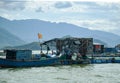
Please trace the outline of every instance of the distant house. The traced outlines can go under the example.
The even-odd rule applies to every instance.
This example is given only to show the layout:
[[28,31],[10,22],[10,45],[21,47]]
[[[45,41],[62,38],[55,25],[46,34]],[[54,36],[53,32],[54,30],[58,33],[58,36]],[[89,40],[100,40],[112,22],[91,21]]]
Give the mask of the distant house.
[[98,43],[94,43],[93,46],[93,52],[96,54],[100,54],[104,52],[104,45]]

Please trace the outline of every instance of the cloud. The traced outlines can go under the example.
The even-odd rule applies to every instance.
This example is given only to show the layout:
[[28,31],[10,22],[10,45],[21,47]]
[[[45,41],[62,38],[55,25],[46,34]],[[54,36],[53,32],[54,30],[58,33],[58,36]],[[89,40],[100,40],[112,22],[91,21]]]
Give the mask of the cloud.
[[103,13],[101,12],[107,12],[105,11],[110,12],[115,12],[119,10],[120,8],[120,3],[114,3],[110,2],[112,3],[106,2],[75,2],[73,3],[79,6],[80,5],[85,5],[89,8],[88,9],[87,8],[88,12],[94,12],[95,11]]
[[100,19],[96,20],[91,20],[85,21],[84,20],[83,25],[86,24],[85,26],[88,26],[89,29],[97,30],[101,30],[102,32],[102,30],[107,31],[111,31],[118,28],[117,27],[116,25],[119,23],[115,22],[112,22],[108,20]]
[[2,0],[4,1],[0,1],[0,16],[3,16],[12,19],[25,19],[29,18],[34,19],[38,19],[55,22],[63,22],[72,23],[72,24],[84,27],[95,30],[111,31],[116,30],[119,28],[120,24],[120,15],[119,17],[120,11],[120,2],[116,3],[110,2],[112,3],[106,2],[84,2],[64,1],[60,2],[52,1],[40,1],[36,0],[26,1],[16,0],[18,1],[6,0]]
[[6,0],[2,0],[4,1],[0,1],[0,10],[10,10],[8,11],[13,10],[15,11],[16,10],[21,10],[25,9],[25,1],[21,1],[17,0],[18,1]]
[[69,2],[56,2],[54,6],[54,7],[59,9],[72,7],[72,4]]
[[40,6],[39,8],[34,11],[38,12],[44,12]]
[[119,26],[120,22],[120,21],[116,22],[117,21],[112,21],[105,19],[82,19],[78,18],[74,19],[75,17],[70,18],[69,16],[68,18],[63,16],[62,18],[57,18],[60,19],[58,22],[65,22],[76,25],[81,27],[88,28],[92,30],[98,30],[102,31],[113,32],[114,30],[118,30],[120,25]]

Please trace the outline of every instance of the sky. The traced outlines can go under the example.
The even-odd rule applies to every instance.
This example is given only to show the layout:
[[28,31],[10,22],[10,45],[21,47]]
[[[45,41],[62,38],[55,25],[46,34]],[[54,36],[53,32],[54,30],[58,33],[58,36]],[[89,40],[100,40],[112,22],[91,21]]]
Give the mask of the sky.
[[31,19],[37,19],[46,21],[57,22],[64,22],[73,24],[79,26],[94,30],[98,30],[110,32],[120,35],[120,29],[120,1],[118,0],[81,0],[0,0],[0,16],[4,17],[11,20]]

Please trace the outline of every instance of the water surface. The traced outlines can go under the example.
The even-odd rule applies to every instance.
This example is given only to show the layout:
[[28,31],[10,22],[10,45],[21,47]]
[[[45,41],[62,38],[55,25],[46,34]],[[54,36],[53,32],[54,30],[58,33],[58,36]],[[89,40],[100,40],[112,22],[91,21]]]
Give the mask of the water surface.
[[120,83],[120,64],[90,64],[88,65],[78,65],[62,66],[56,66],[40,67],[23,68],[1,68],[0,71],[0,83]]

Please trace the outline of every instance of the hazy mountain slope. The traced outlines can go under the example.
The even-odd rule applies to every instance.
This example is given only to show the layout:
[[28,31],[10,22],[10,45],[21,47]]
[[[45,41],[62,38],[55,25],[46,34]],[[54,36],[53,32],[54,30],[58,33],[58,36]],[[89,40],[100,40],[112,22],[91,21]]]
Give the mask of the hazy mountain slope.
[[30,43],[18,46],[10,47],[5,47],[1,49],[27,49],[36,50],[40,50],[40,46],[39,42],[34,42]]
[[10,33],[6,30],[2,28],[0,28],[0,48],[4,47],[5,46],[14,46],[24,44],[25,42],[20,39],[12,34]]
[[11,21],[3,18],[1,16],[0,21],[0,26],[4,27],[5,28],[9,31],[16,35],[24,40],[29,42],[38,41],[37,37],[37,33],[39,32],[43,34],[43,40],[46,40],[59,37],[62,37],[66,35],[70,35],[74,37],[92,37],[96,39],[100,40],[106,43],[110,46],[114,46],[119,43],[120,43],[120,36],[110,33],[101,31],[91,30],[77,26],[71,24],[63,23],[53,23],[45,21],[37,20],[33,19],[23,20],[15,20]]

